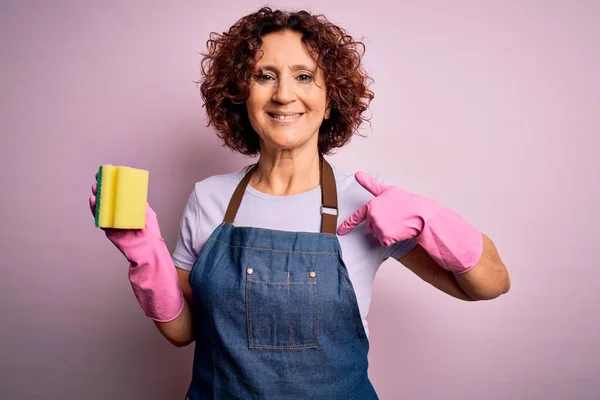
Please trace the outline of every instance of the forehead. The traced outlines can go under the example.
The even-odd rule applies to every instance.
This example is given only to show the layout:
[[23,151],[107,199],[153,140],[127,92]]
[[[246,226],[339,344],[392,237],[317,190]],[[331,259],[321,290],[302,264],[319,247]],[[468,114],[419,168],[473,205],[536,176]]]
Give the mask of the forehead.
[[285,66],[297,64],[302,64],[312,66],[317,66],[307,47],[302,41],[302,34],[291,31],[282,31],[267,34],[262,37],[262,44],[256,55],[257,61],[257,66],[266,65]]

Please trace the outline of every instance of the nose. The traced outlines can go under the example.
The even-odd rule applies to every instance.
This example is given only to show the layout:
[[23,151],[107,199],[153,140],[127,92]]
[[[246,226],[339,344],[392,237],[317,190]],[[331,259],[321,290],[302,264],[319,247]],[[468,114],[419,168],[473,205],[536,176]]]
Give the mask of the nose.
[[276,88],[273,94],[273,101],[279,103],[284,104],[288,104],[294,101],[296,97],[294,84],[293,79],[286,77],[279,77]]

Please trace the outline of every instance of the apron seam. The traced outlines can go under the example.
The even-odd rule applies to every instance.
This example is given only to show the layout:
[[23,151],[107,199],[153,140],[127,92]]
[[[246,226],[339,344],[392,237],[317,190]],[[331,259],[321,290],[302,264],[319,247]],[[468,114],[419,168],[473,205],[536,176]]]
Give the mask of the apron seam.
[[288,250],[274,249],[261,247],[249,246],[237,245],[233,245],[218,239],[214,238],[209,238],[207,241],[219,242],[231,248],[243,248],[247,249],[268,251],[277,252],[293,253],[302,254],[313,254],[334,255],[338,255],[341,253],[337,252],[314,251],[292,250]]

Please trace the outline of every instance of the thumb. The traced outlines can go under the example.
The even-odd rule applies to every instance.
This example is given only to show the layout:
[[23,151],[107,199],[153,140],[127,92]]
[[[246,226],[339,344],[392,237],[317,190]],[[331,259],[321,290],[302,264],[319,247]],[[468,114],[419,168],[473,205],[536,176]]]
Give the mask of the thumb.
[[355,177],[358,183],[360,184],[372,194],[376,197],[391,187],[389,185],[382,182],[378,181],[370,175],[368,173],[360,171],[355,174]]
[[369,204],[365,204],[362,206],[343,222],[338,229],[337,233],[340,235],[344,235],[351,231],[355,227],[365,220],[367,212],[367,205]]

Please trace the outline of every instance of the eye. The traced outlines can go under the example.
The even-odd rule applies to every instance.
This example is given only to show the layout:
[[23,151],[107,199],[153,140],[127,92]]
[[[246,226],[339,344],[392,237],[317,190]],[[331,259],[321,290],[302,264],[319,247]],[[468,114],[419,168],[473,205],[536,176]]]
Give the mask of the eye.
[[311,75],[307,74],[300,74],[296,79],[303,83],[309,83],[313,81],[313,77]]
[[275,79],[273,76],[266,74],[259,73],[258,75],[257,73],[256,80],[259,82],[266,82],[271,81]]

